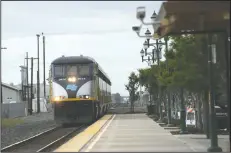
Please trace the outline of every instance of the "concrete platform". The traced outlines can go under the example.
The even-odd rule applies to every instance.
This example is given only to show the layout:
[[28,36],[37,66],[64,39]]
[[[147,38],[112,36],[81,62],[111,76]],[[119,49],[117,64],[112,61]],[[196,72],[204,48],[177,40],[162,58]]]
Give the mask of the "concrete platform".
[[[208,139],[207,140],[206,135],[202,134],[188,134],[186,135],[173,135],[176,137],[181,141],[188,144],[189,146],[198,152],[207,152],[207,150],[210,145],[210,139]],[[229,135],[218,135],[218,143],[219,147],[221,147],[223,152],[230,152],[230,150]]]
[[151,119],[144,114],[117,114],[103,127],[97,135],[80,150],[82,152],[105,152],[103,151],[112,152],[191,152],[195,150],[185,144],[177,138],[170,134],[170,132],[161,127]]
[[64,144],[57,148],[54,152],[79,152],[90,140],[94,138],[94,137],[100,130],[101,129],[106,125],[106,123],[110,121],[110,119],[114,116],[110,115],[105,115],[96,122],[90,126],[88,127],[83,131],[75,136]]

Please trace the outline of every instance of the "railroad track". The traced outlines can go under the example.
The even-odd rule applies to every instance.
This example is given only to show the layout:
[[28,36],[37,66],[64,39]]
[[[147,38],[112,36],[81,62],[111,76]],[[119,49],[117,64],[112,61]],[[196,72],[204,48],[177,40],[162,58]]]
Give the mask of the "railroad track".
[[61,127],[56,127],[48,130],[39,134],[22,141],[15,143],[2,149],[1,148],[1,152],[49,152],[57,148],[78,133],[79,133],[87,126],[83,125],[82,126],[74,127],[70,127],[64,128],[60,126]]

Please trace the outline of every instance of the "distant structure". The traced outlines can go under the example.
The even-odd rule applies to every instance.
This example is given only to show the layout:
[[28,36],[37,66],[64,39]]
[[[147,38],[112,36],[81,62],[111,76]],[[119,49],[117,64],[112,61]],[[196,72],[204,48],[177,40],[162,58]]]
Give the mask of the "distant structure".
[[128,103],[129,101],[129,96],[121,96],[122,100],[122,103]]
[[[127,103],[129,99],[129,96],[122,96],[118,93],[114,93],[111,95],[112,99],[113,104],[114,103],[119,103],[117,102],[122,103]],[[120,97],[120,98],[119,102],[118,99],[116,98]],[[119,95],[118,96],[118,94],[119,94]]]
[[143,91],[145,92],[140,92],[140,96],[139,101],[142,106],[147,105],[150,101],[150,95],[148,91]]
[[[33,88],[34,98],[38,97],[37,96],[37,84],[33,84]],[[46,95],[46,99],[48,97],[50,93],[49,92],[49,85],[46,85],[46,92],[47,90]],[[44,91],[42,90],[40,90],[40,98],[43,98],[44,96]],[[14,85],[14,87],[19,88],[21,90],[22,87],[21,84],[17,84],[19,85]],[[40,89],[44,89],[44,85],[42,82],[40,85]]]
[[2,95],[3,103],[17,103],[21,102],[22,98],[21,92],[21,88],[15,87],[12,83],[10,84],[2,83]]

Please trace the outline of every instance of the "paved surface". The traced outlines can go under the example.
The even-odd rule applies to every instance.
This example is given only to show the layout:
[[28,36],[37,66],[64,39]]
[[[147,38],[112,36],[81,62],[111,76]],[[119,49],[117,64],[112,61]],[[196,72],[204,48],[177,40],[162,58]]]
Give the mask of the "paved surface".
[[190,152],[195,151],[172,135],[161,127],[151,119],[144,114],[117,114],[113,120],[108,122],[108,123],[102,131],[97,134],[81,151],[90,152],[102,152],[106,151],[111,152],[138,152],[136,151],[145,152],[175,152]]
[[[114,104],[113,104],[111,108],[108,110],[108,114],[127,114],[131,112],[130,107],[130,105],[128,104],[120,103],[116,103]],[[145,106],[135,106],[134,108],[134,112],[137,113],[146,113],[147,111],[147,107]]]
[[14,143],[18,142],[40,133],[49,129],[56,126],[56,125],[53,119],[53,112],[49,112],[45,113],[33,114],[32,116],[22,117],[19,118],[25,121],[24,122],[12,127],[1,127],[1,148],[3,148]]
[[100,130],[113,116],[114,115],[105,115],[96,122],[85,129],[85,130],[78,134],[77,135],[55,150],[53,151],[56,152],[79,152],[83,146],[89,142]]
[[[205,135],[201,134],[189,134],[185,135],[173,135],[176,137],[181,141],[185,143],[192,148],[197,152],[207,152],[207,150],[210,145],[210,139],[207,139]],[[221,147],[224,153],[225,152],[230,152],[229,145],[230,145],[229,140],[229,136],[227,135],[218,135],[218,141],[219,147]]]

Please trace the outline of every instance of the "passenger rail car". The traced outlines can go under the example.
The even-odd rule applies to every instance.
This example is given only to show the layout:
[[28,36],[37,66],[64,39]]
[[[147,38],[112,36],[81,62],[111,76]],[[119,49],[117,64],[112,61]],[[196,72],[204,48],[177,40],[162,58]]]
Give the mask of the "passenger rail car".
[[111,102],[111,82],[109,78],[99,65],[95,60],[89,57],[83,56],[72,56],[66,57],[62,56],[62,57],[56,59],[51,63],[50,72],[50,100],[53,104],[54,112],[54,118],[56,122],[60,124],[77,123],[89,123],[93,122],[106,113],[110,106]]

